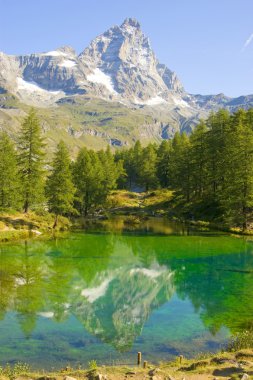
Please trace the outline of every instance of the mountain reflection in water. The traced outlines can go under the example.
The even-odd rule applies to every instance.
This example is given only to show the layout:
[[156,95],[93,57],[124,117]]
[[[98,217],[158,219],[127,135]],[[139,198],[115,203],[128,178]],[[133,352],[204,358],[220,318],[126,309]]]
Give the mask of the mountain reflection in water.
[[94,359],[101,363],[107,363],[113,360],[134,361],[136,352],[141,350],[148,360],[154,361],[166,359],[176,354],[192,355],[196,352],[218,350],[230,334],[252,326],[253,265],[252,242],[245,239],[212,233],[187,230],[161,220],[144,222],[141,228],[134,228],[124,231],[124,223],[120,218],[109,225],[100,226],[99,232],[81,233],[71,233],[55,240],[35,240],[21,243],[0,245],[0,362],[26,361],[36,367],[60,367],[68,362],[73,365],[79,362],[84,363]]

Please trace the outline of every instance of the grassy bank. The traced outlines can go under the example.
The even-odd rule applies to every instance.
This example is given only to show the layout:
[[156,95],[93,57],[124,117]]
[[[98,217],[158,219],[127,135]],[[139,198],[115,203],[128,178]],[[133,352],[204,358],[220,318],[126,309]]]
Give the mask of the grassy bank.
[[[189,216],[193,214],[193,206],[190,204],[185,204],[176,197],[173,191],[165,189],[161,189],[142,193],[132,192],[125,190],[116,190],[111,192],[104,207],[99,212],[91,212],[90,216],[84,219],[90,222],[95,221],[101,217],[107,217],[121,215],[129,217],[129,224],[136,225],[143,220],[143,218],[156,216],[165,217],[172,221],[183,223],[203,229],[212,229],[242,235],[253,235],[253,230],[244,231],[239,228],[229,227],[216,220],[210,208],[201,205],[197,208],[195,214],[195,218]],[[0,242],[17,240],[50,233],[53,231],[53,228],[55,216],[47,212],[40,213],[30,212],[26,214],[15,212],[0,212]],[[77,218],[71,221],[67,218],[63,217],[59,217],[58,226],[54,231],[60,231],[83,228],[85,224],[83,218]]]
[[17,364],[13,367],[8,365],[4,367],[0,367],[0,380],[7,380],[20,379],[27,380],[81,380],[117,380],[134,379],[142,380],[146,379],[155,380],[174,380],[190,379],[194,380],[223,379],[240,380],[253,379],[253,350],[249,349],[245,349],[234,352],[227,352],[216,354],[203,355],[198,358],[192,360],[188,360],[182,357],[177,357],[174,361],[158,363],[160,365],[153,365],[150,363],[146,363],[146,368],[143,368],[143,362],[140,366],[134,365],[130,367],[122,365],[118,366],[97,366],[96,362],[92,361],[87,369],[80,368],[74,370],[68,366],[57,372],[37,371],[31,371],[27,365]]
[[198,205],[190,203],[185,204],[172,190],[163,189],[142,193],[138,193],[122,190],[113,191],[108,198],[106,210],[110,214],[144,216],[166,216],[169,220],[187,224],[200,228],[213,229],[240,235],[253,235],[253,229],[243,230],[240,228],[226,225],[219,220],[215,214],[215,212],[209,204],[198,203]]
[[156,190],[148,192],[138,193],[125,190],[120,190],[112,191],[107,200],[106,210],[114,214],[127,214],[142,215],[144,214],[152,216],[153,215],[167,215],[170,207],[170,204],[173,198],[173,192],[170,190],[163,189],[161,190]]
[[[49,213],[40,213],[30,212],[26,214],[12,211],[14,212],[0,212],[0,242],[4,242],[18,240],[49,233],[52,232],[54,223],[54,215]],[[70,229],[71,225],[70,221],[64,217],[59,217],[58,225],[56,231],[61,231],[65,230]]]

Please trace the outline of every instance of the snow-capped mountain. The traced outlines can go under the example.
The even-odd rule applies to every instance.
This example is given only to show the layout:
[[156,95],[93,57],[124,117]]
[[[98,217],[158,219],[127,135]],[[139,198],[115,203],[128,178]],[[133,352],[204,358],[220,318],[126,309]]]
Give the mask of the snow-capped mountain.
[[164,65],[160,65],[152,49],[148,38],[141,32],[140,25],[135,19],[130,18],[125,20],[121,26],[115,26],[93,40],[90,45],[80,54],[79,58],[82,63],[88,65],[91,71],[87,78],[90,82],[104,84],[108,90],[115,98],[119,97],[128,100],[133,103],[139,104],[156,105],[162,103],[169,102],[176,103],[184,92],[183,86],[179,81],[175,74]]
[[140,105],[155,105],[168,103],[174,106],[188,106],[182,97],[185,93],[182,85],[175,74],[164,65],[159,63],[152,49],[148,38],[142,32],[139,24],[135,19],[127,18],[120,27],[115,26],[93,40],[89,46],[78,56],[71,47],[65,47],[49,52],[24,56],[7,56],[1,52],[0,59],[0,85],[4,88],[15,94],[23,100],[34,103],[39,102],[53,102],[66,95],[81,94],[90,94],[107,99]]
[[[22,103],[44,108],[49,106],[57,108],[66,105],[70,106],[77,102],[80,108],[83,104],[102,101],[107,103],[108,109],[116,108],[115,104],[126,109],[140,111],[143,119],[138,126],[139,130],[137,136],[131,136],[133,142],[137,138],[153,139],[170,138],[176,130],[184,130],[189,132],[201,117],[206,117],[211,110],[215,111],[221,107],[234,110],[240,107],[248,108],[253,105],[253,95],[245,96],[234,99],[221,94],[217,95],[194,95],[187,93],[174,72],[158,61],[152,48],[149,39],[143,34],[139,22],[132,18],[128,18],[119,26],[114,26],[94,39],[78,56],[72,48],[67,46],[51,51],[20,56],[13,56],[0,53],[0,94],[6,93],[14,97]],[[94,126],[82,129],[87,123],[87,119],[80,120],[81,130],[77,133],[79,137],[86,133],[104,138],[108,141],[114,141],[118,135],[120,127],[124,136],[123,126],[119,126],[114,135],[94,130]],[[7,112],[9,102],[2,103],[2,97],[0,103],[0,108]],[[6,125],[6,118],[2,121],[3,116],[0,111],[0,129],[2,124]],[[106,118],[101,117],[101,124],[115,116]],[[67,130],[76,133],[71,124]],[[126,143],[120,139],[119,145]],[[82,111],[85,115],[91,111]],[[96,109],[92,115],[98,114]]]

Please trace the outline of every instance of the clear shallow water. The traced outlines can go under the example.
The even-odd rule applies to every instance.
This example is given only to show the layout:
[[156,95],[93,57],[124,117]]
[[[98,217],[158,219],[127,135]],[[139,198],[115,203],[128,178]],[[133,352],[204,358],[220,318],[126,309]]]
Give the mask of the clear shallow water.
[[253,326],[253,243],[242,238],[223,235],[218,233],[193,231],[159,220],[144,222],[140,226],[129,228],[125,232],[122,219],[116,219],[111,223],[94,228],[92,232],[67,234],[56,240],[36,240],[13,244],[0,245],[0,363],[20,361],[30,363],[33,368],[61,368],[67,364],[74,366],[95,360],[99,363],[135,363],[136,351],[141,351],[148,361],[166,360],[177,354],[192,356],[200,352],[217,350],[227,341],[229,334]]

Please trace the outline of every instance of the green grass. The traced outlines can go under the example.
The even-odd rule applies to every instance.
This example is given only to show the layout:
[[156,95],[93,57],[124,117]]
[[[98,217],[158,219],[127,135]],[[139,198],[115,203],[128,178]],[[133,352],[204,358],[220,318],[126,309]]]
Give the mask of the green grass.
[[6,231],[0,231],[0,242],[7,242],[12,241],[25,239],[32,236],[32,233],[29,232],[29,230],[10,230]]
[[125,190],[118,190],[112,191],[107,200],[107,209],[119,209],[125,213],[132,212],[151,213],[151,214],[155,213],[164,214],[168,212],[169,203],[173,196],[173,192],[170,190],[164,189],[141,193],[132,192]]
[[[38,235],[52,232],[55,218],[53,214],[46,212],[30,212],[26,214],[18,212],[13,211],[9,212],[3,212],[3,210],[0,214],[0,242],[4,242],[24,239],[30,237]],[[58,220],[58,225],[54,232],[61,231],[69,230],[71,226],[70,220],[62,216],[60,216]]]
[[[110,138],[121,140],[123,144],[132,145],[136,139],[140,139],[140,133],[142,126],[153,124],[154,122],[152,117],[140,109],[131,109],[119,103],[108,102],[100,99],[83,96],[69,97],[70,103],[66,101],[53,107],[41,108],[35,107],[47,142],[47,148],[50,158],[54,149],[60,138],[66,143],[70,150],[72,156],[75,157],[80,147],[85,146],[97,150],[106,147],[109,143]],[[25,115],[31,107],[18,101],[16,97],[10,94],[0,94],[0,125],[4,130],[8,130],[15,138]]]
[[[130,367],[124,365],[116,366],[98,366],[94,359],[90,364],[89,369],[78,368],[74,369],[68,366],[59,371],[32,371],[27,364],[17,363],[12,366],[8,364],[0,368],[0,380],[13,380],[17,378],[26,379],[35,379],[44,378],[61,380],[68,376],[78,379],[94,379],[98,378],[100,374],[113,380],[117,380],[130,375],[131,378],[141,380],[152,376],[152,372],[156,378],[176,378],[174,379],[189,378],[194,379],[195,376],[204,380],[220,377],[236,380],[240,380],[245,372],[249,374],[248,380],[252,379],[252,367],[251,363],[244,360],[253,358],[253,351],[248,350],[245,357],[240,355],[240,351],[233,354],[225,352],[221,353],[208,355],[205,360],[193,359],[189,360],[183,357],[181,362],[178,358],[169,362],[162,362],[156,367],[151,363],[147,363],[145,370],[142,365]],[[243,365],[240,368],[238,365],[239,363]],[[239,360],[244,359],[243,362]]]

